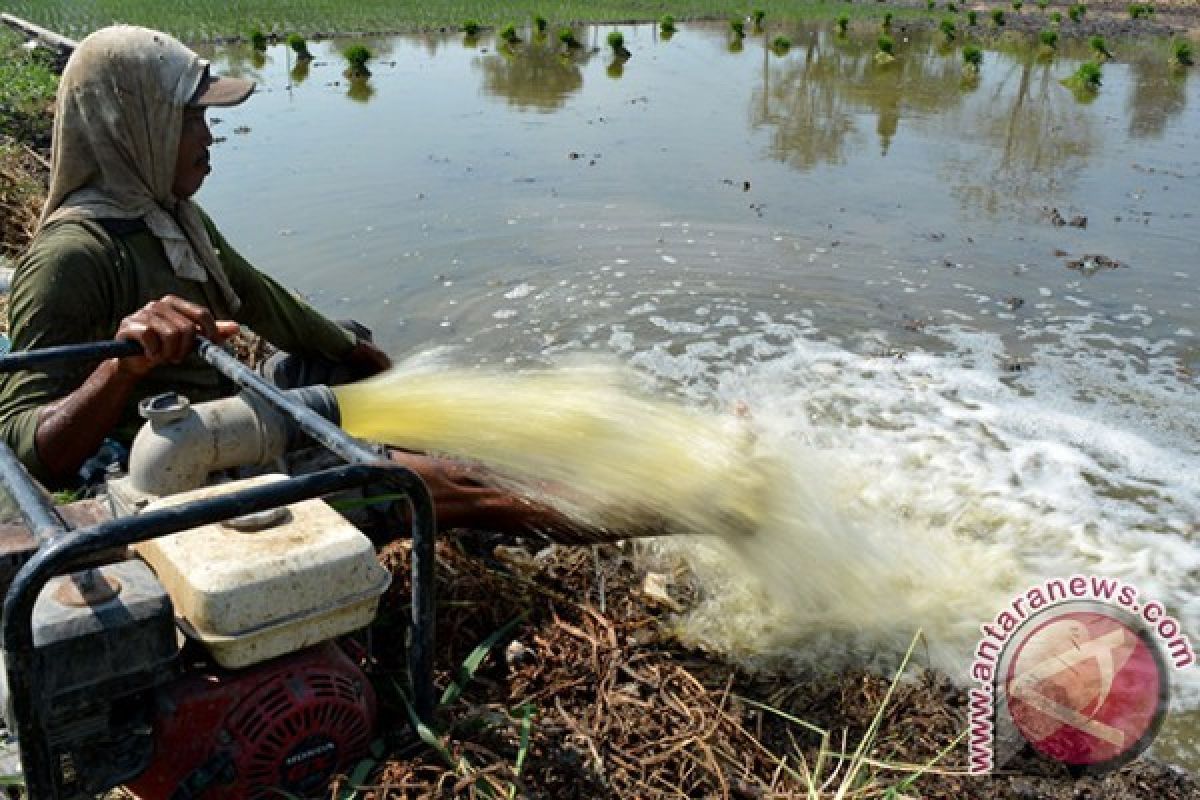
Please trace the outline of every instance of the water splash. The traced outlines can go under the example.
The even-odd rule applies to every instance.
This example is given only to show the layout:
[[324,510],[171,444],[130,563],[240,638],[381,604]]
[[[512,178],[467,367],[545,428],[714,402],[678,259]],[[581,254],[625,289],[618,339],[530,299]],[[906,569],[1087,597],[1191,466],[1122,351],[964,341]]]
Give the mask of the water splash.
[[612,531],[661,532],[686,535],[662,551],[686,554],[707,592],[684,622],[685,634],[735,655],[754,656],[785,650],[795,657],[800,642],[815,644],[812,662],[872,661],[876,653],[901,653],[918,626],[927,632],[931,661],[949,671],[957,670],[968,655],[979,624],[1018,586],[1019,567],[1011,546],[959,537],[950,522],[936,527],[881,511],[865,500],[868,488],[853,462],[843,463],[800,443],[766,418],[702,411],[648,395],[629,371],[596,364],[522,373],[404,366],[370,381],[336,389],[344,427],[355,436],[480,461],[583,522]]

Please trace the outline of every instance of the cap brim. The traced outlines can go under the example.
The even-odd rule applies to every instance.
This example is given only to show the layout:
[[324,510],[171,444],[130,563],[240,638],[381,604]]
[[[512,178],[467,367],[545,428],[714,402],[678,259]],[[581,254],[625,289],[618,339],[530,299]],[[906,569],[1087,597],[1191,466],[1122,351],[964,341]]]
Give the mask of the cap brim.
[[207,69],[188,105],[198,107],[225,107],[238,105],[247,99],[255,88],[254,82],[230,77],[213,75]]

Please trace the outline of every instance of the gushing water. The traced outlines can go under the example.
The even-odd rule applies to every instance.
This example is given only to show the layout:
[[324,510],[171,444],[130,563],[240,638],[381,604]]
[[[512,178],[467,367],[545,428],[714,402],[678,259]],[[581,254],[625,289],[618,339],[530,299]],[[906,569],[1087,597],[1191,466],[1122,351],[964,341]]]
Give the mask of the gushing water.
[[[901,651],[919,626],[927,633],[931,661],[955,673],[968,654],[980,621],[1002,604],[1018,577],[1005,549],[879,513],[860,502],[861,483],[853,473],[816,450],[788,444],[752,416],[691,409],[641,392],[632,374],[612,366],[590,365],[519,373],[459,369],[399,368],[372,380],[336,389],[345,429],[358,437],[479,461],[583,523],[620,534],[668,533],[685,536],[667,547],[686,548],[707,592],[691,623],[719,647],[743,657],[825,640],[826,661],[864,660]],[[709,624],[697,626],[708,601]]]

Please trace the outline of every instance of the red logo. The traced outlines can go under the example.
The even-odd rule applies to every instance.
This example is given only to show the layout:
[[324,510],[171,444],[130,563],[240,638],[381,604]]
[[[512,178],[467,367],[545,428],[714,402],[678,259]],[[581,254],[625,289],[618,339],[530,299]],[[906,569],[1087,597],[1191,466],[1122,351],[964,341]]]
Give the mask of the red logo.
[[1102,609],[1090,604],[1087,610],[1055,609],[1034,622],[1035,627],[1021,640],[1009,659],[1004,687],[1012,720],[1023,737],[1041,754],[1076,767],[1105,770],[1130,760],[1146,749],[1154,738],[1165,714],[1168,675],[1154,642],[1147,640],[1138,626],[1121,621],[1115,609]]

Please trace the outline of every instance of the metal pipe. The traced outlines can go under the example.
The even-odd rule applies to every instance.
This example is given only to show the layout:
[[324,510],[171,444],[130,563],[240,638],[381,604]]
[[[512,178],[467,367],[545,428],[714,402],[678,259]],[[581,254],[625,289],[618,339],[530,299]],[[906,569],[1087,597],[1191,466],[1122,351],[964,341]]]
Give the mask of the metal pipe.
[[[18,573],[6,596],[3,609],[2,638],[9,695],[11,728],[17,737],[28,795],[33,800],[54,797],[58,795],[51,750],[40,710],[47,699],[39,696],[40,671],[33,642],[32,615],[37,598],[49,580],[102,551],[122,547],[180,531],[378,481],[408,496],[413,507],[414,565],[414,623],[418,618],[418,605],[428,602],[432,614],[432,584],[421,583],[421,598],[418,602],[418,576],[416,550],[432,554],[433,529],[432,502],[427,489],[414,472],[394,463],[378,462],[372,465],[347,465],[202,500],[180,507],[160,509],[97,524],[82,530],[64,533],[39,551]],[[416,706],[426,721],[432,711],[432,619],[422,617],[410,664],[413,676]]]
[[0,443],[0,484],[9,494],[17,506],[27,526],[34,536],[40,548],[46,545],[58,536],[66,532],[67,528],[43,490],[39,487],[7,444]]
[[203,337],[197,336],[197,351],[209,364],[238,385],[262,396],[290,417],[313,439],[352,464],[369,464],[379,460],[379,456],[316,412],[287,396],[283,391],[268,382],[217,345]]
[[59,361],[87,361],[140,355],[144,351],[138,342],[130,340],[109,340],[89,343],[56,346],[35,350],[10,353],[0,358],[0,373],[17,371]]

